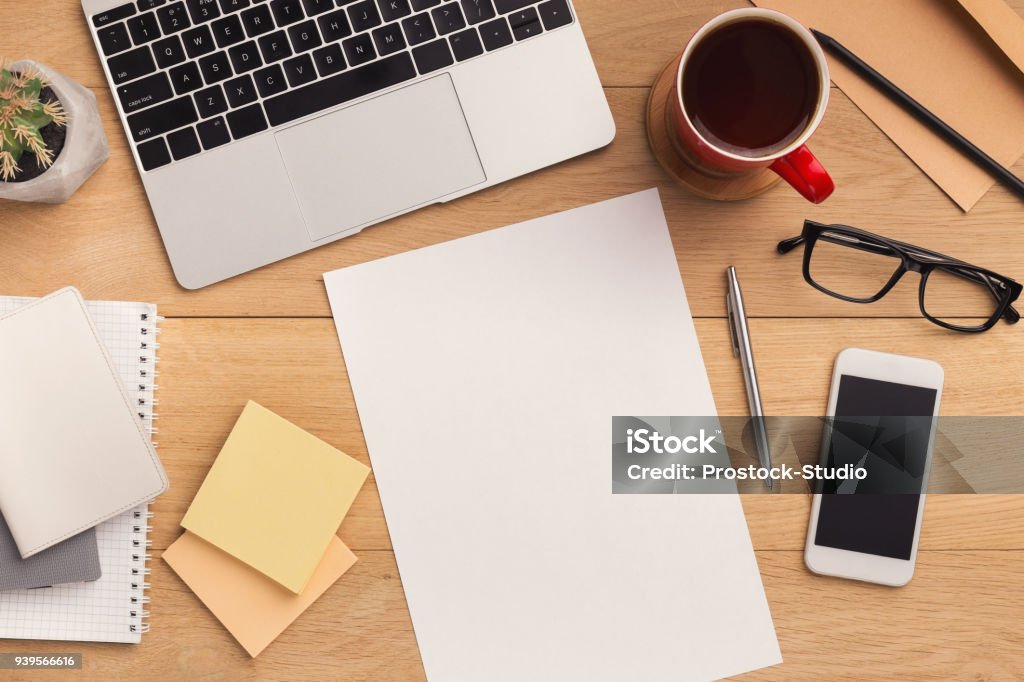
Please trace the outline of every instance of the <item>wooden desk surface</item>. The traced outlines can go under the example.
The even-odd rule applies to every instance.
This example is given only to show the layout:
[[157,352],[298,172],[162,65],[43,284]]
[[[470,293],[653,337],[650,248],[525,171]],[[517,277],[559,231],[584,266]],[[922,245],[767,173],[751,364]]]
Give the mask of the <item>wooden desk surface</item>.
[[[339,532],[361,561],[255,661],[250,659],[159,557],[180,531],[179,522],[245,401],[252,398],[368,464],[367,454],[321,278],[323,272],[658,185],[719,408],[723,414],[744,414],[745,400],[740,367],[730,355],[724,311],[724,267],[735,263],[743,278],[767,409],[774,414],[819,414],[824,408],[832,362],[841,348],[857,346],[934,358],[946,369],[945,414],[1024,414],[1022,329],[1001,324],[985,335],[955,335],[919,318],[915,285],[907,281],[882,302],[867,307],[843,303],[813,291],[800,277],[799,255],[776,256],[775,241],[798,233],[803,218],[847,222],[939,250],[1019,278],[1024,277],[1024,204],[997,186],[966,216],[839,91],[833,89],[829,112],[811,146],[838,183],[835,196],[816,208],[783,186],[747,202],[724,204],[700,200],[671,185],[649,154],[642,122],[648,85],[693,31],[714,14],[741,4],[733,1],[575,0],[618,127],[616,141],[602,150],[446,205],[429,208],[311,252],[197,292],[182,290],[173,279],[77,1],[67,0],[0,0],[0,42],[8,56],[36,58],[85,83],[98,95],[112,157],[69,203],[56,207],[0,203],[0,294],[40,295],[72,283],[88,298],[155,301],[167,318],[161,338],[160,451],[173,486],[155,505],[151,631],[138,646],[0,641],[0,651],[85,652],[84,678],[421,680],[423,671],[374,482],[371,477]],[[804,496],[746,497],[743,501],[785,662],[741,678],[755,680],[1019,679],[1024,672],[1024,496],[933,496],[928,500],[916,578],[906,588],[893,589],[811,576],[801,562],[809,502]],[[1024,12],[1024,0],[1010,2]]]

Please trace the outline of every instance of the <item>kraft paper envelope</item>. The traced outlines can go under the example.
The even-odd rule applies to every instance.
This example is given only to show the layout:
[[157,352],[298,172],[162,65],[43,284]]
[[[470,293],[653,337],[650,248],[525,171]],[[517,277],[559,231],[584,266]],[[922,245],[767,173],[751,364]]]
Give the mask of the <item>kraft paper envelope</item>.
[[369,468],[251,400],[244,409],[181,524],[185,528],[253,567],[298,595],[303,591],[367,476]]
[[[855,0],[753,0],[756,5],[782,11],[806,25],[830,35],[1006,167],[1011,167],[1024,151],[1024,19],[1000,0]],[[829,56],[832,81],[897,145],[966,212],[995,184],[994,180],[959,151],[841,63]]]
[[336,537],[331,537],[327,550],[306,587],[300,594],[293,594],[257,571],[187,531],[164,552],[163,558],[253,658],[257,656],[356,562],[358,558]]

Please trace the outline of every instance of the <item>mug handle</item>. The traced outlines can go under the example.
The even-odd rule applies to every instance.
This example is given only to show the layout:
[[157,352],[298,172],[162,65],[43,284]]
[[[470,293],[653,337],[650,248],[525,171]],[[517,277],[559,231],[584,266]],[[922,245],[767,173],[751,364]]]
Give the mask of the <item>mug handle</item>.
[[779,175],[797,190],[805,198],[815,204],[821,203],[834,191],[834,183],[825,169],[804,144],[801,146],[784,156],[777,159],[771,164],[770,169]]

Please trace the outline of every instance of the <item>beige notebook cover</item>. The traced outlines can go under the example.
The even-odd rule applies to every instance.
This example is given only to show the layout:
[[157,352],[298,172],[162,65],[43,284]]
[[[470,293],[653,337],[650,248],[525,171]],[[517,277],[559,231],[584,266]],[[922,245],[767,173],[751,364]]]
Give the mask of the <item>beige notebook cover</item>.
[[166,475],[77,290],[68,287],[0,317],[0,453],[0,508],[22,557],[27,558],[104,521],[155,498],[169,487]]
[[256,403],[249,401],[180,525],[253,567],[295,593],[302,593],[369,472],[368,467]]
[[164,552],[162,557],[253,658],[257,656],[356,562],[356,556],[334,535],[330,540],[327,550],[306,587],[300,594],[294,594],[247,565],[187,531]]

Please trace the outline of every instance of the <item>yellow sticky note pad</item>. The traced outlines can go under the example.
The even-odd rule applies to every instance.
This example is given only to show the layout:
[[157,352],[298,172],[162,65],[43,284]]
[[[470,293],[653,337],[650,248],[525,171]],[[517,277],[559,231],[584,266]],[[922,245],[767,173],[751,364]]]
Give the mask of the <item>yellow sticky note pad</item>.
[[164,552],[163,558],[253,658],[268,645],[349,569],[358,559],[336,536],[330,539],[327,550],[302,594],[294,594],[247,565],[187,531]]
[[180,525],[297,594],[303,591],[370,471],[368,467],[252,401],[245,408]]

